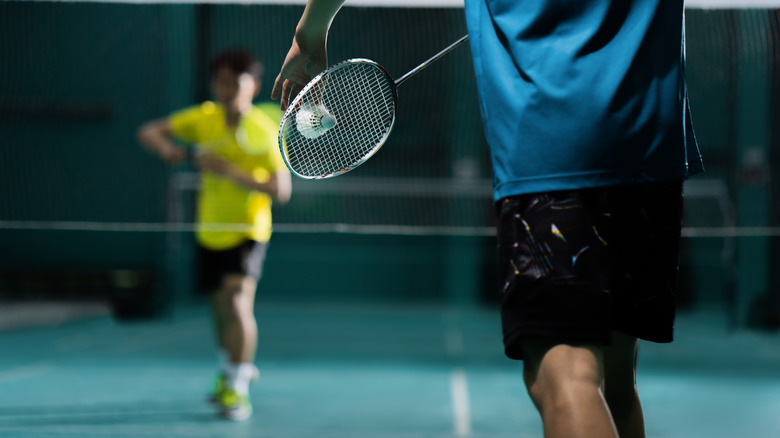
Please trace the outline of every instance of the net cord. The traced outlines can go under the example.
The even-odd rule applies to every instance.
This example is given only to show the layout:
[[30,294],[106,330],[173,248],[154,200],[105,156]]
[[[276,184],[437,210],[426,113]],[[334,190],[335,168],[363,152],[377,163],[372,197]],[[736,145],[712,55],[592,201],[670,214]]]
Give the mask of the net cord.
[[[248,225],[223,223],[204,225],[188,222],[173,223],[135,222],[48,221],[16,221],[2,220],[0,224],[1,230],[56,231],[109,232],[139,232],[170,233],[204,231],[224,231],[247,232],[252,228]],[[288,224],[274,224],[274,233],[301,233],[305,234],[338,233],[372,235],[414,235],[491,236],[495,235],[495,227],[420,226],[406,225],[364,225],[340,223],[312,224]],[[685,238],[755,238],[780,237],[780,227],[683,227],[681,235]]]

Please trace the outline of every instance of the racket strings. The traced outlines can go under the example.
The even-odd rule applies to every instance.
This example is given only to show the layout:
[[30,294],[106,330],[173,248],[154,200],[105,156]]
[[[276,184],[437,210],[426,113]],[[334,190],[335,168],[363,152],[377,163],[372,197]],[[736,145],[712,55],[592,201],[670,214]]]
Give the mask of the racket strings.
[[329,176],[355,167],[372,155],[382,144],[391,130],[395,113],[395,103],[393,85],[389,79],[376,64],[355,61],[333,70],[323,76],[309,87],[295,104],[294,111],[313,105],[323,106],[336,119],[336,125],[315,138],[308,138],[302,134],[294,113],[288,114],[283,125],[280,138],[282,149],[292,170],[300,176],[309,177],[320,177]]
[[[378,102],[377,95],[381,95],[380,88],[384,77],[377,77],[377,73],[370,65],[356,64],[356,68],[340,70],[328,80],[328,88],[333,94],[333,98],[336,103],[335,107],[349,114],[342,114],[346,127],[336,131],[336,144],[332,145],[330,158],[338,163],[336,171],[346,168],[359,161],[374,148],[372,140],[381,135],[384,129],[378,122],[377,109],[382,110],[381,106],[377,108],[372,104]],[[332,80],[339,82],[331,85]]]
[[[350,144],[349,132],[357,137],[353,148],[348,147],[336,148],[345,163],[349,163],[358,161],[375,147],[372,141],[381,137],[387,127],[381,120],[382,110],[386,108],[386,102],[383,98],[382,84],[386,82],[383,76],[377,78],[376,71],[369,71],[364,65],[358,75],[345,75],[347,89],[356,91],[352,93],[343,93],[339,96],[344,99],[343,108],[354,108],[355,113],[365,116],[361,119],[350,118],[349,120],[354,123],[353,129],[339,131],[339,139],[342,144]],[[362,136],[364,141],[360,141]]]

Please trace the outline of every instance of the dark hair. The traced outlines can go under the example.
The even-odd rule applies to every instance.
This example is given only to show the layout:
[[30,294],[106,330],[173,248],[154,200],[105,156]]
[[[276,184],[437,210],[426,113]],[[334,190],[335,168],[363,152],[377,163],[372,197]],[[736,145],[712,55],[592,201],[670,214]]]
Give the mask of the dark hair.
[[257,79],[260,79],[264,70],[263,64],[249,52],[243,49],[238,48],[224,51],[220,53],[211,61],[210,68],[210,72],[213,76],[217,71],[223,67],[227,67],[236,74],[248,73]]

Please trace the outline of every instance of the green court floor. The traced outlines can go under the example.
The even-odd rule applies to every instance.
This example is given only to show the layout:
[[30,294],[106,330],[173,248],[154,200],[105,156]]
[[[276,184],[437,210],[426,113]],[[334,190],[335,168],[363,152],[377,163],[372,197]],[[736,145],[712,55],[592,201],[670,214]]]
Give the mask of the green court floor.
[[[0,333],[0,437],[189,437],[348,438],[541,437],[541,424],[521,382],[522,364],[506,359],[501,351],[499,322],[495,308],[458,309],[418,306],[301,305],[261,302],[256,309],[261,332],[257,364],[263,375],[251,391],[256,415],[247,422],[235,423],[218,419],[205,401],[215,363],[210,321],[206,308],[196,306],[177,310],[171,318],[122,324],[104,315],[48,327],[5,329]],[[679,315],[676,342],[670,345],[642,344],[639,383],[650,438],[771,438],[780,436],[780,339],[778,335],[743,331],[728,333],[723,315],[714,311]]]

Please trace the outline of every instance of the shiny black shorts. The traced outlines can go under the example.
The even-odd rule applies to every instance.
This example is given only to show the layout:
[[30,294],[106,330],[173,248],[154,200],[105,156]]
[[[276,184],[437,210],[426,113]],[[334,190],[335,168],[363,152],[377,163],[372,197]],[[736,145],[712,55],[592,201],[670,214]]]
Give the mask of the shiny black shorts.
[[501,311],[505,350],[508,357],[522,360],[521,344],[524,338],[544,338],[558,341],[609,344],[611,331],[618,330],[641,339],[657,342],[672,342],[682,213],[682,182],[672,182],[532,194],[506,198],[496,203],[500,285],[502,292]]
[[200,291],[206,293],[212,293],[217,291],[226,275],[237,274],[251,277],[259,281],[267,249],[267,243],[260,243],[248,239],[238,246],[224,250],[214,251],[197,244],[197,280]]

